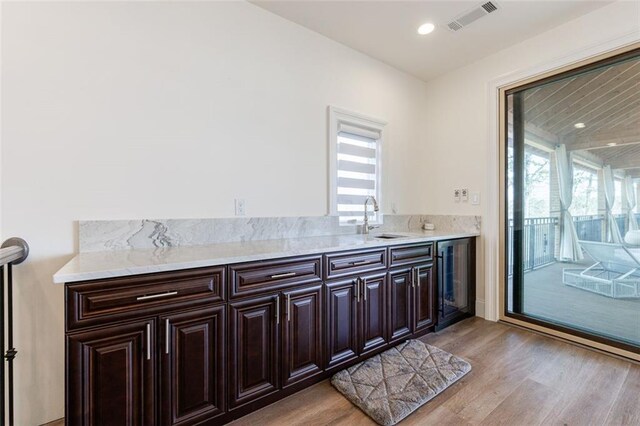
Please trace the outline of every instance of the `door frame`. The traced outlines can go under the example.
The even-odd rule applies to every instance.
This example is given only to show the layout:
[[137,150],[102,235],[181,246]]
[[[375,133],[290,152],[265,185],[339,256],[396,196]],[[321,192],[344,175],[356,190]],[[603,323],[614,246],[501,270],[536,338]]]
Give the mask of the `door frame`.
[[511,317],[505,316],[505,301],[504,297],[506,260],[504,255],[506,246],[505,235],[506,212],[505,175],[505,133],[506,125],[503,112],[504,106],[505,92],[510,89],[633,50],[640,47],[640,42],[636,33],[632,32],[595,45],[576,50],[565,56],[535,67],[514,72],[489,82],[487,86],[488,112],[488,154],[487,163],[489,172],[487,190],[487,203],[485,209],[484,233],[485,253],[485,319],[495,321],[500,321],[529,329],[588,347],[634,360],[640,361],[640,354],[548,327]]

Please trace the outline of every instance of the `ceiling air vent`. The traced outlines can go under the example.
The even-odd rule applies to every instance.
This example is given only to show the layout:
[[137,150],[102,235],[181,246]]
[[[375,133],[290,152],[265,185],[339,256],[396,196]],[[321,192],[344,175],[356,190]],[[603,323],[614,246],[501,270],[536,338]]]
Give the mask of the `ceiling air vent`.
[[491,2],[487,2],[471,10],[465,12],[456,17],[456,18],[447,24],[448,28],[453,31],[458,31],[466,26],[488,14],[493,12],[498,9],[496,3]]

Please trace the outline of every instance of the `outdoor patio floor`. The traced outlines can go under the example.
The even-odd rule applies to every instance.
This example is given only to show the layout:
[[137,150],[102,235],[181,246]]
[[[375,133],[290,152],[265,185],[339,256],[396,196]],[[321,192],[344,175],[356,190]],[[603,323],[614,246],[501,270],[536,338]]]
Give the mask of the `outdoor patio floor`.
[[525,302],[524,307],[525,313],[534,316],[557,323],[574,327],[638,345],[640,345],[640,299],[614,299],[562,284],[562,272],[563,268],[587,267],[594,262],[586,260],[579,264],[573,263],[554,263],[545,267],[525,273],[524,298]]

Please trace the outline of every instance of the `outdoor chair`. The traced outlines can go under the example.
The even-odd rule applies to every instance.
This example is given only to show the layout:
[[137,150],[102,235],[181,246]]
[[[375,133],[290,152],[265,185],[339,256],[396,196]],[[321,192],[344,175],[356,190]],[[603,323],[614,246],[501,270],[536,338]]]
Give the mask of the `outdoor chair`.
[[640,298],[640,248],[631,248],[622,244],[587,241],[579,241],[580,245],[591,257],[596,263],[585,269],[577,268],[563,268],[563,284],[612,298]]

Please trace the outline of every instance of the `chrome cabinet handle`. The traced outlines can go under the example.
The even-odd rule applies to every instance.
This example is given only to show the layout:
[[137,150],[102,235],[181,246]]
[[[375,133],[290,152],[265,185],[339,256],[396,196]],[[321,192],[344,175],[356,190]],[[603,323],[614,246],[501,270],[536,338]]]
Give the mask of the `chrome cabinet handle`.
[[415,267],[412,267],[411,270],[411,287],[414,288],[415,288]]
[[165,319],[165,353],[169,355],[170,347],[170,323],[169,318]]
[[276,296],[276,324],[280,324],[280,296],[278,296],[280,295]]
[[147,352],[146,359],[149,360],[151,359],[151,324],[147,322],[146,327],[146,337],[147,343],[146,348]]
[[354,285],[355,294],[356,300],[358,303],[360,300],[360,278],[356,278],[356,279],[352,281]]
[[270,276],[271,279],[283,278],[295,276],[298,273],[294,272],[290,272],[286,273],[276,274]]
[[348,263],[353,266],[365,264],[370,262],[367,260],[359,260],[357,261],[352,261]]
[[136,300],[139,301],[147,300],[151,299],[162,298],[176,295],[179,293],[176,291],[170,291],[168,292],[155,294],[140,296],[136,297]]
[[420,288],[420,267],[416,267],[415,273],[416,279],[417,287]]
[[366,282],[366,278],[362,278],[361,280],[362,284],[362,288],[363,296],[364,301],[367,301],[367,293]]
[[287,303],[286,314],[287,322],[290,322],[290,315],[291,305],[290,307],[291,301],[291,293],[287,294]]

